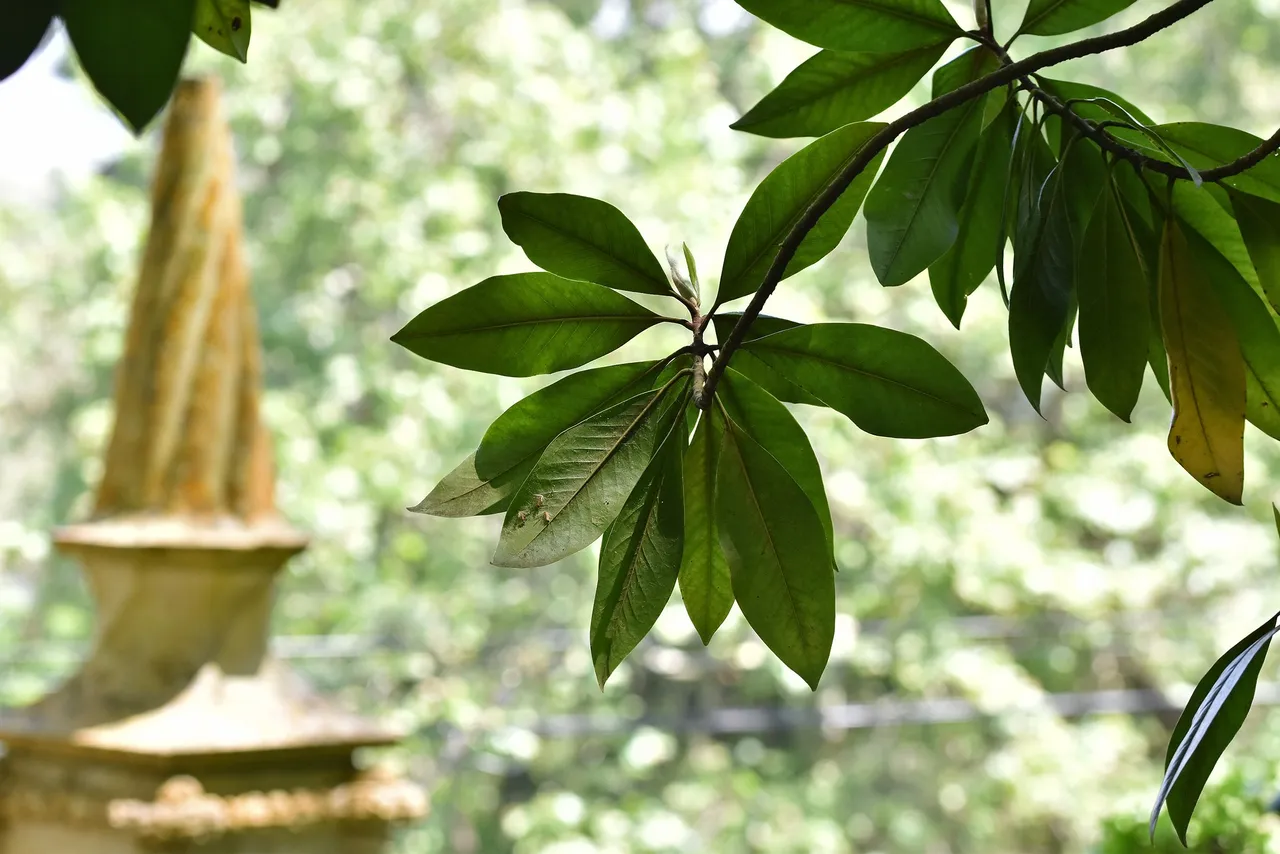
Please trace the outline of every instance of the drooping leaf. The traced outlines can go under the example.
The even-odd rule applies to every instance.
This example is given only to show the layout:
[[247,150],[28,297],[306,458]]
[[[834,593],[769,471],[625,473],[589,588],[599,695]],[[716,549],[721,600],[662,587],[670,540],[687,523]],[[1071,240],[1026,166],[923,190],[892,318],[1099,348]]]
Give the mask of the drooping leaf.
[[530,260],[546,271],[568,279],[595,283],[620,290],[669,296],[671,288],[661,264],[648,247],[635,225],[617,208],[601,200],[578,195],[517,192],[502,196],[498,203],[504,230],[511,240],[522,247]]
[[[735,224],[728,242],[721,274],[717,305],[753,292],[760,286],[784,239],[814,201],[865,145],[868,139],[885,126],[881,123],[856,123],[839,129],[811,143],[776,167],[754,191]],[[835,248],[846,234],[878,168],[880,159],[878,155],[809,232],[785,270],[785,275],[790,276],[817,262]]]
[[1258,278],[1260,288],[1273,309],[1280,313],[1280,204],[1259,197],[1232,191],[1230,197],[1236,220]]
[[198,37],[211,47],[242,62],[246,62],[251,38],[251,9],[249,0],[196,0],[195,15],[193,30]]
[[928,343],[912,335],[877,326],[851,323],[825,323],[801,326],[749,341],[738,353],[750,354],[808,393],[850,418],[859,428],[871,434],[899,438],[924,438],[964,433],[988,422],[980,397],[961,373]]
[[[894,287],[910,280],[947,252],[958,237],[960,212],[969,176],[962,169],[977,140],[983,99],[973,99],[907,131],[899,142],[878,181],[867,196],[866,210],[868,255],[880,284]],[[999,60],[984,48],[974,48],[935,72],[933,90],[935,98],[998,68]]]
[[24,0],[24,2],[10,3],[5,11],[4,27],[0,27],[0,82],[15,73],[39,47],[49,29],[55,10],[54,0]]
[[776,0],[738,0],[739,5],[757,17],[797,38],[819,47],[849,52],[896,52],[952,40],[963,33],[940,0]]
[[1015,108],[1008,108],[1001,117],[985,130],[977,146],[963,203],[958,215],[957,237],[949,250],[929,267],[930,283],[937,303],[951,323],[958,329],[969,297],[986,278],[996,264],[1001,235],[1001,212],[1006,188],[998,177],[1007,174],[1012,153],[1012,131],[1016,119]]
[[476,471],[474,452],[444,477],[430,493],[418,504],[408,509],[412,512],[454,518],[484,515],[506,511],[511,497],[523,482],[536,461],[536,455],[523,463],[491,477],[483,477]]
[[1167,751],[1165,775],[1150,817],[1149,832],[1153,837],[1161,808],[1167,802],[1170,818],[1183,844],[1187,844],[1186,833],[1189,820],[1205,783],[1219,758],[1241,727],[1252,704],[1259,672],[1272,639],[1277,631],[1278,612],[1235,645],[1217,660],[1197,685],[1172,733]]
[[[768,648],[815,690],[830,654],[834,633],[834,575],[823,540],[822,526],[806,494],[776,459],[730,420],[724,429],[716,492],[717,516],[721,542],[730,567],[734,595],[745,618]],[[724,418],[718,407],[711,407],[711,418]]]
[[1173,415],[1168,442],[1170,452],[1183,468],[1210,490],[1232,504],[1241,504],[1244,474],[1243,443],[1246,396],[1246,371],[1235,330],[1213,290],[1213,286],[1194,260],[1181,225],[1175,218],[1166,221],[1160,261],[1160,285],[1161,325],[1168,358]]
[[1117,189],[1108,177],[1085,229],[1076,273],[1081,357],[1088,387],[1097,399],[1120,419],[1128,422],[1139,395],[1147,366],[1151,316],[1148,277]]
[[194,0],[62,0],[60,13],[80,64],[97,90],[120,114],[136,134],[141,132],[167,103],[174,88],[190,39],[194,17]]
[[1273,437],[1280,438],[1280,328],[1260,297],[1239,274],[1230,262],[1205,238],[1195,230],[1186,227],[1184,232],[1191,255],[1200,271],[1213,286],[1215,294],[1229,317],[1239,342],[1240,351],[1246,370],[1246,416],[1249,421]]
[[1075,325],[1078,309],[1076,294],[1072,292],[1069,298],[1067,314],[1061,329],[1051,348],[1049,359],[1046,366],[1045,375],[1062,390],[1066,391],[1064,372],[1065,351],[1072,343],[1072,335]]
[[1252,287],[1260,288],[1258,276],[1237,223],[1233,217],[1228,199],[1225,206],[1220,205],[1210,184],[1197,189],[1186,182],[1177,182],[1173,189],[1173,210],[1186,227],[1196,232],[1214,247]]
[[661,389],[642,393],[593,416],[565,431],[550,443],[509,504],[493,563],[498,566],[525,567],[546,565],[588,546],[610,525],[684,409],[688,378],[685,374]]
[[548,273],[527,273],[493,277],[450,297],[425,310],[390,339],[423,358],[460,368],[510,376],[530,376],[574,368],[607,354],[663,318],[602,285],[564,279]]
[[[740,349],[733,357],[734,367],[777,399],[787,402],[819,406],[826,406],[823,402],[795,384],[789,379],[746,350]],[[757,317],[747,332],[744,342],[786,329],[796,328],[800,324],[784,319],[762,315]],[[716,314],[713,319],[718,341],[724,342],[742,315],[737,312]]]
[[601,548],[597,587],[590,627],[590,645],[594,668],[601,690],[612,673],[654,625],[672,595],[681,565],[684,537],[682,462],[685,446],[678,431],[672,431],[624,503],[616,520],[608,528]]
[[716,494],[717,474],[725,424],[724,420],[713,418],[708,412],[700,419],[685,455],[684,466],[684,545],[679,574],[679,586],[686,610],[704,645],[708,644],[732,608],[734,600],[729,567],[721,544],[716,512]]
[[851,123],[866,120],[895,104],[932,68],[945,51],[948,41],[944,41],[893,53],[846,53],[828,50],[821,51],[796,68],[779,85],[732,125],[733,129],[773,138],[819,136]]
[[742,374],[729,367],[717,389],[717,395],[731,420],[740,427],[777,460],[802,489],[813,506],[822,525],[831,559],[834,565],[834,545],[833,526],[822,474],[817,458],[803,429],[782,403]]
[[1027,7],[1019,32],[1036,35],[1057,35],[1081,29],[1103,21],[1133,4],[1134,0],[1031,0]]

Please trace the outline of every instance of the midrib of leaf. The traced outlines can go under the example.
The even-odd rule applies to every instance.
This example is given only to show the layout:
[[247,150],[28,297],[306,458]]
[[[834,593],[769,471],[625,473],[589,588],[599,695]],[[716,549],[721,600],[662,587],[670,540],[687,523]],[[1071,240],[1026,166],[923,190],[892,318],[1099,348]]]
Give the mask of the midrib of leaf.
[[954,30],[954,23],[942,21],[908,10],[892,6],[887,6],[875,0],[836,0],[845,5],[854,6],[879,12],[888,16],[926,25],[932,28],[950,32]]
[[[810,359],[833,367],[839,370],[855,374],[919,394],[953,409],[957,409],[968,414],[974,413],[931,393],[888,377],[832,360],[828,358],[807,352],[783,347],[771,346],[756,349],[770,350],[777,352]],[[821,395],[794,379],[787,378],[793,383],[819,399],[823,399]],[[743,345],[745,349],[752,349],[750,345],[766,339],[761,338]],[[785,376],[782,372],[778,371],[780,375]]]
[[624,562],[625,572],[620,572],[610,593],[610,600],[612,613],[609,620],[600,626],[591,646],[603,642],[607,637],[609,629],[613,628],[619,623],[619,609],[625,598],[629,601],[629,595],[636,580],[636,570],[637,562],[642,559],[643,545],[650,537],[656,518],[661,488],[665,481],[665,472],[653,481],[646,503],[641,512],[644,517],[643,524],[628,549]]
[[495,331],[505,329],[548,324],[564,324],[572,321],[581,322],[630,321],[642,322],[647,321],[671,321],[658,315],[649,316],[630,314],[620,314],[618,315],[569,315],[556,317],[534,318],[526,320],[479,326],[471,326],[459,329],[429,333],[433,335],[451,335]]
[[[813,97],[796,103],[802,105],[811,106],[821,100],[841,91],[849,89],[866,78],[881,75],[897,67],[919,58],[919,56],[937,49],[938,43],[914,49],[892,56],[886,61],[878,65],[862,68],[855,75],[839,77],[836,81],[829,85],[818,89]],[[841,53],[836,50],[831,53]]]
[[561,235],[572,239],[577,243],[589,247],[600,255],[620,262],[621,266],[639,275],[644,279],[651,282],[655,281],[646,272],[635,266],[627,259],[623,259],[618,256],[609,254],[606,250],[563,229],[537,216],[522,211],[521,215],[543,226],[549,230]]

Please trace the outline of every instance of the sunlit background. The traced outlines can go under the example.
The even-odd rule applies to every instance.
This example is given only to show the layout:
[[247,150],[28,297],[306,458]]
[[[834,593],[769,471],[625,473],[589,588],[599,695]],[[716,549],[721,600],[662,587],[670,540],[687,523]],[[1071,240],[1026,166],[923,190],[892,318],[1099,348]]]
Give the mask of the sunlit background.
[[[1193,684],[1214,658],[1280,605],[1276,533],[1270,521],[1280,449],[1256,432],[1248,437],[1246,510],[1219,503],[1181,472],[1164,449],[1168,407],[1152,381],[1130,426],[1087,396],[1078,359],[1068,352],[1068,394],[1049,393],[1043,420],[1022,400],[1007,353],[1006,314],[993,282],[975,295],[960,333],[943,319],[924,280],[886,291],[870,275],[861,224],[827,260],[782,285],[768,312],[797,319],[869,320],[922,335],[957,363],[983,395],[992,424],[966,437],[915,442],[869,438],[832,411],[799,408],[827,476],[840,564],[835,650],[816,694],[777,663],[735,612],[708,649],[698,641],[677,598],[602,694],[592,674],[586,637],[594,588],[594,552],[537,570],[490,567],[498,519],[438,520],[404,512],[477,444],[488,421],[541,382],[484,377],[419,361],[387,341],[406,320],[437,300],[490,275],[532,267],[501,233],[495,198],[514,189],[598,195],[626,210],[657,249],[687,240],[710,278],[737,213],[756,181],[800,143],[749,138],[727,126],[813,50],[754,22],[729,0],[285,0],[279,13],[259,12],[247,67],[194,43],[187,70],[221,76],[235,131],[255,292],[266,353],[266,417],[276,437],[281,508],[316,540],[289,568],[275,615],[277,650],[317,685],[412,734],[390,757],[430,792],[430,817],[400,834],[398,852],[597,852],[1119,852],[1142,849],[1169,731]],[[30,702],[75,668],[93,631],[93,612],[77,568],[50,552],[50,528],[84,516],[111,420],[109,396],[147,216],[146,192],[158,134],[133,140],[77,78],[60,36],[0,91],[0,701]],[[1280,2],[1221,0],[1142,46],[1048,72],[1113,88],[1160,121],[1202,118],[1269,136],[1280,121]],[[1192,835],[1202,851],[1280,851],[1280,820],[1263,812],[1280,789],[1279,676],[1266,667],[1254,713],[1213,780]],[[1165,3],[1141,0],[1100,31],[1136,21]],[[995,1],[996,17],[1012,30],[1025,3]],[[651,332],[620,352],[633,358],[667,341]]]

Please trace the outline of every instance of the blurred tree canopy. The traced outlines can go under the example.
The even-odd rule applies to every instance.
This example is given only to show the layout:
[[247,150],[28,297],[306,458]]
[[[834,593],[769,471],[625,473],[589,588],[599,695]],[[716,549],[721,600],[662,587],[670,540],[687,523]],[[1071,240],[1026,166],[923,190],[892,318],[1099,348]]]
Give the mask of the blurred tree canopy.
[[[283,650],[318,683],[411,726],[415,736],[395,755],[432,791],[432,816],[403,835],[402,851],[1085,852],[1101,843],[1105,818],[1114,842],[1146,809],[1184,693],[1164,696],[1157,686],[1194,681],[1217,653],[1265,616],[1276,552],[1269,523],[1224,506],[1171,465],[1163,444],[1164,399],[1149,387],[1128,427],[1086,395],[1046,391],[1042,419],[1025,403],[1008,359],[1005,307],[989,286],[971,300],[963,336],[950,328],[923,287],[885,291],[873,281],[860,228],[820,265],[780,289],[769,311],[799,320],[856,319],[921,334],[975,381],[992,423],[970,436],[907,443],[860,434],[829,410],[801,412],[828,481],[838,561],[836,645],[817,694],[770,656],[734,611],[714,646],[704,650],[675,601],[602,695],[594,689],[585,634],[596,573],[586,553],[538,570],[490,567],[491,521],[412,518],[402,509],[474,446],[487,423],[540,381],[475,378],[414,360],[386,341],[412,312],[489,275],[528,268],[502,234],[493,199],[509,190],[566,191],[605,198],[625,209],[651,239],[715,251],[756,182],[794,147],[737,134],[727,128],[808,51],[718,2],[614,2],[322,0],[259,19],[254,62],[240,68],[207,52],[192,55],[188,71],[215,70],[225,79],[237,138],[253,273],[268,366],[266,414],[277,437],[281,507],[317,540],[291,567],[276,615]],[[48,555],[47,528],[83,513],[109,423],[109,393],[145,218],[150,155],[140,149],[86,185],[65,187],[54,209],[0,212],[0,439],[6,476],[0,484],[0,636],[15,653],[3,689],[9,701],[32,699],[70,663],[56,652],[87,639],[92,623],[75,569]],[[1135,49],[1073,63],[1071,77],[1115,88],[1140,78],[1155,120],[1207,117],[1262,132],[1275,105],[1274,9],[1260,1],[1215,5],[1190,29],[1171,29]],[[1255,805],[1270,799],[1280,728],[1259,713],[1230,752],[1248,820],[1275,836]],[[1262,493],[1280,463],[1274,444],[1249,433],[1246,449]],[[1083,389],[1081,366],[1069,350],[1065,385]],[[1119,21],[1137,20],[1157,4],[1139,1]],[[1259,700],[1280,697],[1266,682]]]

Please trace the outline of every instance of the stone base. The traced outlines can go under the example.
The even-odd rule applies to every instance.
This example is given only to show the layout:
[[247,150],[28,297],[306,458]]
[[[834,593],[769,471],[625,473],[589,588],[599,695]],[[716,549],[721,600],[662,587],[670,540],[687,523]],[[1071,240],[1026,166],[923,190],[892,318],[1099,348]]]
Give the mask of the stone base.
[[349,828],[318,827],[310,830],[265,830],[249,836],[240,835],[212,840],[179,840],[164,842],[136,839],[120,834],[108,835],[46,823],[27,823],[10,828],[4,842],[0,844],[0,854],[382,854],[386,849],[388,838],[386,827]]

